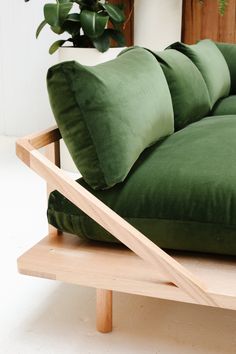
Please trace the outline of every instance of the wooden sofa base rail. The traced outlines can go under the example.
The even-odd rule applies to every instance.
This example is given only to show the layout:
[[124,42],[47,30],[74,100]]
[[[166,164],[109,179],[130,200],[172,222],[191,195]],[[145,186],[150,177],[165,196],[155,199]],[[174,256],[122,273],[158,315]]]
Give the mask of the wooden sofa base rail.
[[[232,309],[236,310],[236,260],[232,257],[218,257],[187,253],[182,252],[166,253],[85,189],[73,180],[69,178],[67,174],[59,168],[60,160],[59,141],[61,137],[57,127],[32,135],[17,141],[16,150],[18,157],[27,165],[47,181],[48,194],[52,189],[56,189],[108,231],[121,241],[122,245],[114,245],[83,241],[78,237],[66,234],[61,234],[54,228],[49,225],[49,235],[24,254],[18,260],[19,273],[97,288],[97,329],[103,333],[111,331],[112,325],[112,291],[116,291],[196,304]],[[43,147],[47,147],[45,156],[37,150]]]
[[[103,333],[111,331],[112,313],[112,291],[134,294],[189,303],[198,304],[193,298],[165,278],[161,272],[156,271],[153,267],[123,245],[108,245],[104,243],[83,241],[79,237],[67,234],[56,235],[52,234],[47,236],[29,250],[18,259],[18,268],[20,273],[27,275],[97,288],[97,329]],[[208,286],[208,295],[223,308],[236,310],[236,302],[235,259],[230,257],[212,256],[179,252],[171,252],[171,256],[204,281]]]

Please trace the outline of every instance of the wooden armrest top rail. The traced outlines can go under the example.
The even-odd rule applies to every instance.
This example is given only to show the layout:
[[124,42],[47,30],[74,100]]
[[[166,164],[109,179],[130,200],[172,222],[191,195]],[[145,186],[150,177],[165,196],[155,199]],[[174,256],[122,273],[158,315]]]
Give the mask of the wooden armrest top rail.
[[52,128],[46,131],[24,138],[18,140],[16,144],[16,151],[19,158],[57,190],[99,224],[118,239],[130,249],[147,262],[159,267],[172,282],[177,286],[181,288],[198,303],[213,306],[218,306],[216,303],[205,290],[205,286],[190,272],[126,221],[88,191],[71,178],[35,149],[37,149],[60,139],[60,134],[57,128]]
[[41,132],[37,133],[35,133],[30,135],[25,138],[19,139],[17,143],[28,142],[33,148],[38,149],[39,149],[48,145],[61,139],[61,135],[59,130],[57,126],[53,126]]
[[28,139],[31,145],[36,149],[38,149],[45,146],[49,144],[60,140],[61,139],[61,135],[59,130],[57,127],[57,125],[46,130],[39,134],[32,134]]

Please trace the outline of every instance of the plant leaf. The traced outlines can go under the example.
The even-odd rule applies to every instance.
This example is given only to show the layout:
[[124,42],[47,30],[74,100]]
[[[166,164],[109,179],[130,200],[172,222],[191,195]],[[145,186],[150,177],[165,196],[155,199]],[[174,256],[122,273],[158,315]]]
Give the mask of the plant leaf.
[[84,32],[88,37],[92,38],[96,38],[100,37],[103,33],[110,17],[102,15],[98,13],[92,11],[84,10],[80,12],[80,19],[82,28]]
[[49,53],[52,54],[56,51],[58,50],[58,48],[62,46],[66,41],[67,40],[58,40],[52,44],[49,49]]
[[73,13],[68,15],[66,20],[68,21],[79,22],[80,22],[80,15],[76,13]]
[[57,26],[59,21],[58,22],[59,18],[58,13],[59,3],[57,4],[45,4],[44,9],[44,13],[45,21],[51,26]]
[[117,42],[118,46],[122,47],[126,45],[125,40],[124,34],[121,31],[112,29],[108,29],[106,30],[110,37],[116,42]]
[[104,52],[108,50],[110,46],[110,40],[109,35],[106,30],[100,37],[93,39],[92,40],[94,46],[98,51],[103,53]]
[[112,23],[114,29],[119,30],[121,29],[122,25],[123,24],[115,22],[112,18],[110,18],[110,22]]
[[63,33],[65,31],[64,28],[63,28],[59,26],[52,26],[50,27],[53,32],[59,35]]
[[114,21],[118,23],[121,23],[125,21],[125,16],[123,10],[120,9],[117,5],[106,3],[101,3],[101,4],[108,14],[113,20]]
[[80,27],[80,22],[70,21],[71,20],[66,20],[63,24],[63,30],[66,31],[73,37],[78,34],[80,33],[81,25]]
[[75,0],[73,1],[80,5],[81,10],[85,9],[89,9],[91,10],[97,7],[98,1],[99,0]]
[[37,39],[41,31],[47,23],[45,20],[43,20],[38,27],[36,31],[36,37]]
[[70,1],[70,2],[65,3],[61,3],[59,6],[59,15],[60,23],[63,23],[64,21],[67,17],[69,13],[72,8],[73,4],[74,3]]
[[45,21],[51,26],[60,26],[65,20],[73,5],[73,3],[72,2],[62,3],[58,2],[55,4],[45,4],[44,9],[44,13]]
[[228,0],[218,0],[219,12],[221,16],[222,14],[222,17],[225,13],[226,9],[228,5]]

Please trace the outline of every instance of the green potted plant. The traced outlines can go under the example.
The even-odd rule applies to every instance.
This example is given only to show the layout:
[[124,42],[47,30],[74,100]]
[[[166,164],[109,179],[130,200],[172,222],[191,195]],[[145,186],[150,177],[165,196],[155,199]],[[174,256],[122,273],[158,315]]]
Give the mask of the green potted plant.
[[[45,26],[49,26],[52,31],[57,35],[63,35],[67,38],[61,38],[53,43],[49,49],[49,53],[52,54],[60,47],[67,43],[76,48],[95,48],[100,52],[106,52],[110,47],[111,39],[116,42],[118,46],[123,47],[125,43],[122,27],[125,21],[125,17],[122,5],[118,5],[112,4],[108,1],[96,0],[54,0],[54,3],[46,3],[43,8],[44,18],[38,27],[36,33],[36,37],[38,37],[41,31]],[[25,0],[25,2],[29,2],[31,0]]]

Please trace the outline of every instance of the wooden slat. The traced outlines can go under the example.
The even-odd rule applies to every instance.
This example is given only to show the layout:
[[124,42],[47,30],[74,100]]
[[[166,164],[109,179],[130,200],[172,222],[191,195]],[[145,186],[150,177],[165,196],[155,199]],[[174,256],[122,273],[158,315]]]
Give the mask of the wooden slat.
[[201,12],[201,7],[200,3],[195,0],[191,0],[187,1],[183,1],[182,22],[182,39],[185,43],[189,43],[190,44],[194,43],[201,38],[201,19],[202,21]]
[[[151,264],[165,272],[170,281],[171,281],[183,290],[197,302],[200,304],[205,304],[217,306],[214,300],[207,294],[203,285],[196,277],[167,254],[137,230],[83,187],[71,179],[62,171],[37,151],[32,148],[29,138],[21,139],[17,142],[17,155],[31,168],[68,199],[104,228],[118,239],[130,249],[146,261]],[[36,139],[40,139],[39,135]],[[43,141],[43,134],[41,138]]]
[[204,0],[202,6],[198,0],[183,0],[183,10],[182,33],[182,41],[189,44],[192,44],[201,39],[209,38],[215,41],[218,41],[232,43],[236,43],[236,0],[228,0],[228,6],[224,15],[225,16],[220,16],[218,9],[218,0]]
[[236,1],[229,1],[227,10],[224,16],[219,16],[219,28],[217,40],[221,42],[235,43],[236,41]]
[[[89,242],[83,241],[76,236],[65,234],[57,238],[51,238],[47,237],[37,244],[18,259],[18,269],[23,274],[57,280],[65,282],[129,293],[165,299],[190,303],[199,303],[181,289],[176,287],[165,278],[162,273],[140,258],[128,249],[121,245],[113,245],[96,242]],[[236,310],[236,259],[232,257],[215,256],[184,252],[170,252],[171,256],[208,284],[208,295],[212,297],[221,307]]]

